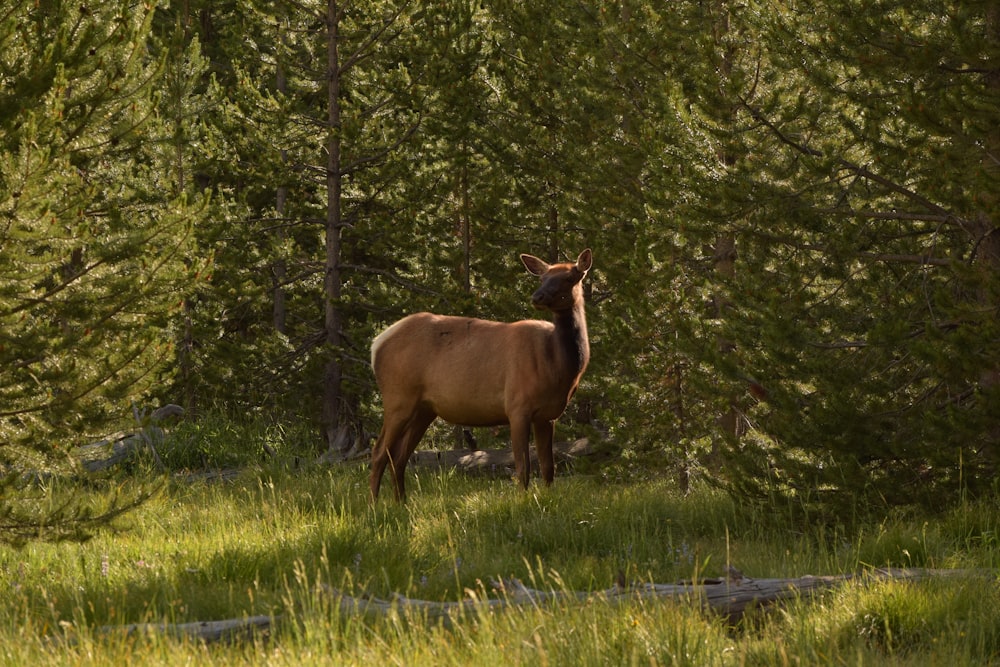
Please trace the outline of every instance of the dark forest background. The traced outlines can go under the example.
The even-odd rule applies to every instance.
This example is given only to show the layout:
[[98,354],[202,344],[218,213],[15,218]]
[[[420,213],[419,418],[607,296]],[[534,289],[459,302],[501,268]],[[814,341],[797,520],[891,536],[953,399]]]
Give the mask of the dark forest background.
[[555,262],[591,246],[596,260],[586,288],[593,361],[556,437],[599,436],[630,460],[686,482],[696,472],[748,499],[794,497],[828,503],[865,497],[881,504],[945,502],[993,490],[1000,450],[1000,6],[996,1],[654,2],[287,0],[145,2],[9,0],[0,7],[0,458],[7,470],[56,466],[67,450],[130,425],[134,407],[180,403],[189,421],[211,413],[311,424],[317,453],[376,433],[381,419],[367,349],[376,332],[406,313],[424,310],[508,320],[535,316],[527,300],[535,283],[517,262],[521,251]]

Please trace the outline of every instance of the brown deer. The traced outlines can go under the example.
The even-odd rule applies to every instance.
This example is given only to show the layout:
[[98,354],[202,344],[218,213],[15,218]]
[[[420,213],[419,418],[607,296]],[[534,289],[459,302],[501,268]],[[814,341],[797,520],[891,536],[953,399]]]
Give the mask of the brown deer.
[[521,260],[529,272],[541,278],[541,285],[530,297],[535,308],[551,310],[554,321],[528,320],[506,323],[420,312],[403,318],[376,337],[371,347],[372,365],[383,403],[383,424],[372,455],[370,485],[372,501],[377,498],[386,466],[391,467],[397,500],[405,501],[404,472],[408,461],[430,424],[438,417],[448,422],[468,426],[492,426],[509,424],[517,478],[526,489],[530,480],[529,441],[532,426],[542,479],[547,485],[553,482],[554,466],[552,447],[555,420],[563,413],[588,363],[589,351],[582,282],[592,264],[592,252],[587,248],[574,263],[549,264],[533,256],[522,253]]

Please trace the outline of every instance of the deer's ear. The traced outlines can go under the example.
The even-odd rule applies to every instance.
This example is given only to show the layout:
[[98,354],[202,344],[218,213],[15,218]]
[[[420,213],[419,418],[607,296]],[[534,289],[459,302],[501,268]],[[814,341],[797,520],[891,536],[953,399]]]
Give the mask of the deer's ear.
[[592,252],[589,248],[581,252],[576,263],[576,268],[583,273],[588,272],[592,265]]
[[534,275],[541,276],[548,270],[549,266],[547,263],[536,257],[529,254],[521,254],[520,257],[522,262],[528,271]]

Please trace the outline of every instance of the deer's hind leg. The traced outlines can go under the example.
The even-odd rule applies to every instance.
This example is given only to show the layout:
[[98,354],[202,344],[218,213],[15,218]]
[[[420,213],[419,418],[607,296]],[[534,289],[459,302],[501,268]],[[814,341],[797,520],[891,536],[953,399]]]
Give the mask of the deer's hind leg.
[[371,498],[373,502],[378,496],[384,471],[390,459],[391,443],[395,442],[400,436],[404,425],[386,415],[372,454],[369,481]]
[[405,469],[408,461],[428,428],[437,416],[434,412],[426,408],[417,408],[407,419],[401,434],[388,447],[388,463],[392,471],[394,483],[396,499],[401,502],[405,502]]

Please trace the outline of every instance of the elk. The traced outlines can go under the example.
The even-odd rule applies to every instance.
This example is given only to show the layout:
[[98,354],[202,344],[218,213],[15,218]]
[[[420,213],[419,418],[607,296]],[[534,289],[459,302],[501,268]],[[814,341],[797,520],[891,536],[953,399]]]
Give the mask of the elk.
[[573,262],[549,264],[527,253],[519,257],[528,271],[541,278],[541,285],[531,296],[533,307],[553,313],[553,322],[532,319],[508,323],[422,312],[404,317],[377,336],[371,345],[371,362],[383,403],[383,423],[371,459],[370,486],[372,502],[377,498],[386,466],[392,471],[396,501],[405,502],[404,472],[408,461],[430,424],[438,417],[450,423],[468,426],[496,426],[509,424],[517,478],[525,489],[530,480],[529,438],[533,427],[541,477],[547,486],[553,482],[554,464],[552,448],[555,420],[564,412],[588,363],[590,354],[585,315],[582,282],[592,264],[592,252],[587,248]]

